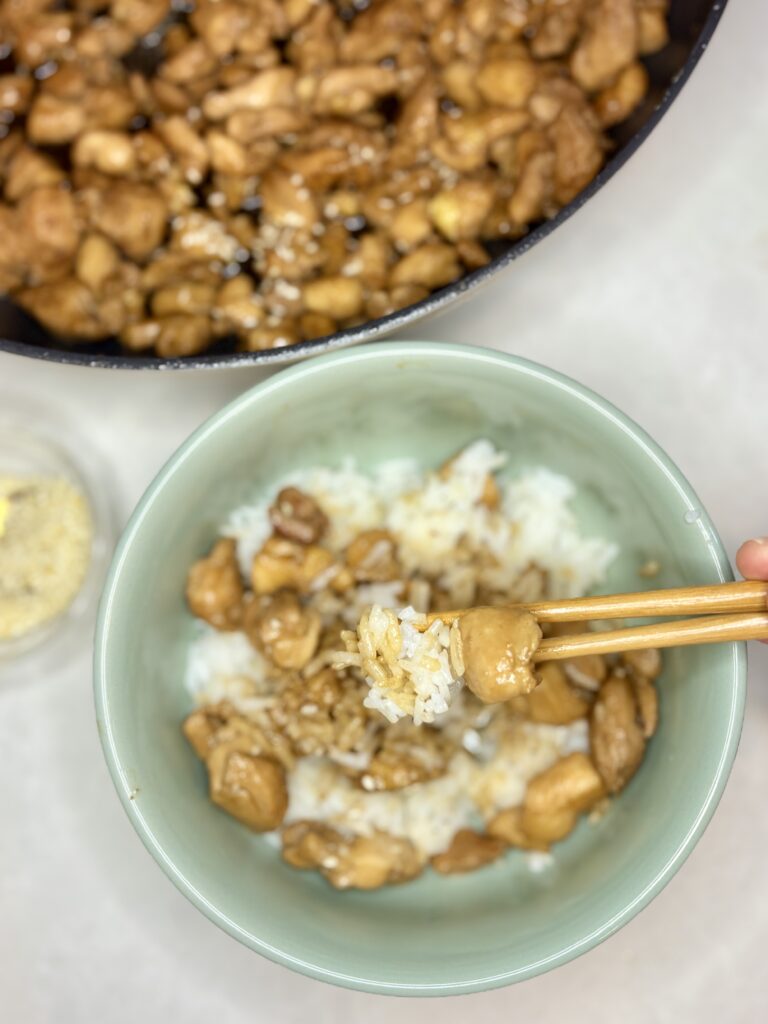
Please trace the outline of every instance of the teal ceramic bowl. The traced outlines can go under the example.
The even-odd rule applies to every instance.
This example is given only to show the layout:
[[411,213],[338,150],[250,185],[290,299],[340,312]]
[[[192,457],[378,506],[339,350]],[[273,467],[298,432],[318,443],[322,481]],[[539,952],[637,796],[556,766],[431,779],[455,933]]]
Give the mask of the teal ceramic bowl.
[[428,871],[414,883],[368,893],[336,892],[321,877],[284,866],[274,848],[216,809],[207,799],[204,771],[182,737],[179,726],[190,705],[182,683],[185,651],[194,627],[182,597],[187,566],[207,549],[228,509],[255,495],[289,470],[354,456],[364,465],[404,453],[434,465],[480,435],[513,453],[513,467],[542,463],[573,478],[581,488],[576,510],[586,528],[619,542],[622,548],[605,590],[638,589],[637,567],[654,557],[663,567],[653,586],[720,582],[732,575],[718,535],[681,472],[647,435],[607,402],[552,370],[481,348],[412,342],[390,343],[333,354],[284,371],[246,393],[204,424],[174,455],[143,497],[120,542],[102,600],[96,640],[95,687],[98,724],[109,769],[128,815],[149,851],[177,887],[210,919],[253,950],[309,976],[366,991],[407,995],[444,995],[484,990],[533,976],[576,957],[616,931],[652,899],[680,867],[707,825],[724,788],[737,746],[744,706],[745,658],[743,645],[678,649],[667,654],[661,683],[661,724],[639,773],[596,827],[585,822],[556,850],[554,866],[536,875],[518,851],[477,873],[443,879]]

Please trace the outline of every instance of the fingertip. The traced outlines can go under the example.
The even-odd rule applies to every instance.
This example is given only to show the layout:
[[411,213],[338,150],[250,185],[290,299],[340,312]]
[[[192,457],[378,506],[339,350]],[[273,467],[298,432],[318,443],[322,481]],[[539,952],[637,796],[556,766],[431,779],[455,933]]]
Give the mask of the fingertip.
[[736,556],[736,564],[740,573],[747,579],[768,579],[768,536],[745,541],[738,550]]

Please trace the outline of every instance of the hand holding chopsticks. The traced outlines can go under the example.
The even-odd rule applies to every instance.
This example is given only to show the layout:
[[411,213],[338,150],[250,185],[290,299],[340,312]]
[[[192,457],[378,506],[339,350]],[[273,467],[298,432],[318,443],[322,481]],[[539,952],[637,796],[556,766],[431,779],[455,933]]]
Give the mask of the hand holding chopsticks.
[[[543,639],[535,655],[535,661],[556,660],[591,654],[607,654],[621,651],[753,639],[768,639],[768,581],[747,580],[743,582],[534,603],[520,606],[534,615],[541,622],[581,622],[591,619],[693,615],[702,617],[601,632],[587,632],[578,635],[551,637]],[[425,627],[437,620],[450,624],[464,613],[460,610],[428,614]]]

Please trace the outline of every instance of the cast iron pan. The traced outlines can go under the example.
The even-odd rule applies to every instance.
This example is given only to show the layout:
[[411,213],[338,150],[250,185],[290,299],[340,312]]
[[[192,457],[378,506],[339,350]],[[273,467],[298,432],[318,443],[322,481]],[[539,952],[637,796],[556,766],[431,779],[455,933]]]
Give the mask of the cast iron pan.
[[136,357],[124,354],[115,339],[79,345],[64,345],[7,299],[0,300],[0,350],[46,360],[86,366],[128,369],[158,369],[207,368],[277,364],[304,358],[330,350],[381,337],[442,309],[496,274],[556,229],[604,185],[639,147],[659,121],[679,92],[706,48],[728,0],[671,0],[669,45],[646,60],[651,82],[648,98],[630,119],[612,133],[616,148],[606,165],[590,185],[552,219],[541,224],[512,244],[500,242],[490,246],[492,259],[486,266],[431,294],[420,302],[382,318],[324,337],[303,342],[281,349],[244,353],[236,351],[234,340],[221,340],[201,355],[183,358]]

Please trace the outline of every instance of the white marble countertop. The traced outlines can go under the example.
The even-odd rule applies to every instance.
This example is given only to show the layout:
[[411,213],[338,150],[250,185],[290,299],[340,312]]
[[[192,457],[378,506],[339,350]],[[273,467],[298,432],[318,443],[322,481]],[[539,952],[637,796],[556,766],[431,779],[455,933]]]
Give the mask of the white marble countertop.
[[[418,1021],[431,1010],[447,1024],[503,1019],[635,1024],[654,1022],[756,1024],[768,1010],[764,965],[768,928],[768,799],[768,648],[754,647],[745,731],[732,778],[714,821],[683,870],[647,910],[607,943],[563,969],[507,990],[427,1004],[342,991],[299,977],[260,958],[212,926],[173,888],[143,849],[116,799],[100,751],[93,718],[89,651],[54,675],[0,688],[0,1017],[9,1024],[125,1024],[185,1021],[345,1024]],[[768,5],[762,0],[732,0],[708,54],[662,124],[619,175],[589,205],[488,289],[415,331],[422,337],[464,340],[494,346],[557,367],[607,396],[649,430],[689,476],[732,552],[744,537],[768,532],[768,157]],[[205,417],[262,376],[253,370],[165,375],[71,369],[0,357],[0,385],[58,397],[112,460],[123,519],[168,454]]]

